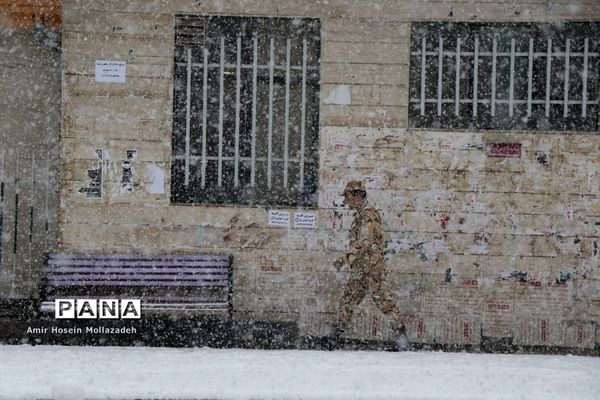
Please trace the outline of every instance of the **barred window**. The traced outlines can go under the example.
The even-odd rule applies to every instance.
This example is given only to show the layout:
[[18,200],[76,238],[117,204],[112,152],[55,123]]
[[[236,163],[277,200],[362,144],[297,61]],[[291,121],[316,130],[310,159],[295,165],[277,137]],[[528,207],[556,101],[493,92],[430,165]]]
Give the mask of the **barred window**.
[[176,17],[173,122],[172,187],[171,198],[174,203],[229,204],[297,206],[317,206],[318,154],[320,23],[317,19],[295,18],[259,18],[181,15]]
[[416,23],[412,25],[411,42],[409,122],[412,127],[437,128],[455,128],[598,131],[600,46],[598,34],[600,23],[595,22],[555,23]]

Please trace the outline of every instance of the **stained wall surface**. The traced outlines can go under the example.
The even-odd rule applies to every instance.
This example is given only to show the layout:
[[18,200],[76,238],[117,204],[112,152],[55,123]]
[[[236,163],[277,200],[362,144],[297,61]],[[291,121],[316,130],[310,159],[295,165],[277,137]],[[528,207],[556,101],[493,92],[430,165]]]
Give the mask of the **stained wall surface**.
[[[334,205],[345,182],[356,177],[367,181],[370,201],[381,211],[388,240],[387,279],[396,300],[406,315],[409,334],[417,343],[479,344],[483,337],[507,338],[515,344],[594,348],[600,313],[599,227],[600,183],[598,172],[599,133],[410,129],[408,124],[410,31],[412,21],[500,21],[504,22],[583,21],[600,19],[600,9],[596,0],[462,1],[317,1],[65,0],[62,13],[64,54],[59,243],[61,251],[177,253],[214,252],[234,255],[234,319],[242,320],[292,321],[298,324],[302,336],[326,334],[349,272],[335,270],[331,264],[344,250],[353,214]],[[175,14],[311,17],[321,19],[321,75],[319,196],[315,229],[276,228],[268,225],[268,208],[237,206],[185,206],[170,204],[170,178],[173,93]],[[349,337],[384,341],[392,336],[391,322],[367,298],[356,310]],[[99,83],[94,78],[95,59],[126,61],[126,83]],[[491,143],[520,143],[522,156],[510,158],[488,157],[485,147]],[[86,171],[97,168],[102,163],[102,198],[93,198],[80,191],[91,183]],[[123,164],[130,149],[138,150],[133,162],[133,191],[122,191]],[[350,104],[331,104],[329,95],[342,84],[350,88]]]

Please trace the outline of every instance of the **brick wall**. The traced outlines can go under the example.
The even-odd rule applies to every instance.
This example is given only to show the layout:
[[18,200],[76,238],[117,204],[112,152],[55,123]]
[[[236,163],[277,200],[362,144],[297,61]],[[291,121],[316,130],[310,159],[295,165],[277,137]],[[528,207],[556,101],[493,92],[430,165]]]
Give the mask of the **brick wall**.
[[[333,201],[346,180],[358,177],[368,180],[370,199],[382,211],[389,240],[388,279],[399,304],[406,314],[411,338],[430,343],[478,344],[482,336],[512,338],[516,344],[594,347],[596,322],[600,320],[600,297],[597,247],[600,223],[598,161],[600,139],[596,134],[444,131],[407,129],[410,21],[547,21],[600,19],[597,1],[512,1],[418,2],[397,0],[308,2],[276,1],[65,1],[62,18],[64,52],[60,248],[65,251],[227,252],[234,255],[234,310],[237,319],[297,321],[302,335],[325,334],[348,274],[336,271],[330,264],[344,249],[352,215],[333,206]],[[178,13],[317,17],[322,21],[319,206],[317,229],[269,228],[267,209],[248,207],[200,207],[169,204],[174,17]],[[391,336],[390,321],[367,299],[356,311],[350,335],[359,338],[381,340]],[[127,61],[127,81],[123,84],[94,82],[94,59]],[[85,172],[98,164],[95,149],[104,149],[103,198],[89,199],[78,190],[90,183]],[[522,144],[521,158],[502,159],[486,157],[486,143],[515,142]],[[133,193],[121,192],[121,165],[128,149],[136,149]],[[336,105],[323,101],[338,85],[350,86],[351,105]],[[165,173],[163,194],[148,193],[147,186],[157,168]],[[556,285],[560,272],[571,274],[567,281]],[[538,154],[547,154],[548,166],[538,162]]]

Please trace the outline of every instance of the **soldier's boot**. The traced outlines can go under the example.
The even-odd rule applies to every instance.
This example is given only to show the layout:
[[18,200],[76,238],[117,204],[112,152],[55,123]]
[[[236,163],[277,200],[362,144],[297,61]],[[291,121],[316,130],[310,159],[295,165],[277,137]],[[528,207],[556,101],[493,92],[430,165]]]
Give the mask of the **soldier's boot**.
[[333,325],[329,334],[329,335],[323,338],[322,343],[322,347],[329,351],[332,351],[338,349],[340,345],[340,341],[343,331],[337,325]]
[[406,329],[404,325],[402,325],[395,330],[394,343],[394,350],[399,351],[406,351],[410,350],[411,346],[410,341],[406,333]]

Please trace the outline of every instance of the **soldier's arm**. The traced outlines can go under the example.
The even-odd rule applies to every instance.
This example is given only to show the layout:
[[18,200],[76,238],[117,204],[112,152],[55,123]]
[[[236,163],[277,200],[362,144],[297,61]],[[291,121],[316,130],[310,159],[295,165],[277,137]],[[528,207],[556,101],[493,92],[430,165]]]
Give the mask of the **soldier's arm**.
[[381,222],[379,216],[375,215],[369,222],[367,226],[367,232],[369,244],[374,242],[378,242],[383,236],[383,231],[381,227]]

